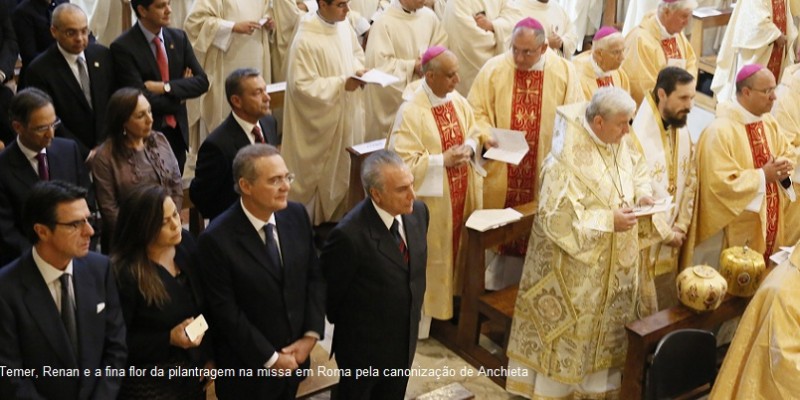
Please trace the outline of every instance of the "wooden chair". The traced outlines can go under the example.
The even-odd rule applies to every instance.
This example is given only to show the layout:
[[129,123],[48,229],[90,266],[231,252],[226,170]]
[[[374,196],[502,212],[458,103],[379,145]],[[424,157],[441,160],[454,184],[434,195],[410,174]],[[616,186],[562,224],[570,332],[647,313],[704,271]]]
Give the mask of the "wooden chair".
[[714,335],[709,331],[697,329],[682,329],[667,334],[659,343],[654,354],[652,363],[647,373],[645,388],[645,399],[649,400],[694,398],[708,393],[716,377],[716,369],[717,347]]

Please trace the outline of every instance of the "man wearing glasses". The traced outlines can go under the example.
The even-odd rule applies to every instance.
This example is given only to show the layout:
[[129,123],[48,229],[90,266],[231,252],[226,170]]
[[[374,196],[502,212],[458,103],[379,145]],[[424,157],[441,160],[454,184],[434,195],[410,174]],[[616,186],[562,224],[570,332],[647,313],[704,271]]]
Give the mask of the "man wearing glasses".
[[13,377],[7,372],[0,376],[0,399],[28,398],[59,399],[115,399],[119,390],[121,377],[110,375],[125,367],[126,354],[125,327],[114,279],[107,257],[88,251],[94,231],[90,223],[91,213],[85,198],[87,193],[85,189],[65,182],[49,181],[36,184],[28,197],[23,215],[25,230],[34,247],[0,271],[0,319],[3,323],[0,333],[0,364],[21,373]]
[[770,70],[758,64],[749,64],[742,67],[736,77],[736,100],[721,102],[717,108],[717,117],[701,134],[697,147],[698,191],[695,216],[697,222],[691,225],[686,250],[694,250],[685,252],[686,260],[717,266],[721,249],[733,246],[748,246],[768,258],[782,246],[792,246],[797,242],[800,230],[796,229],[797,213],[796,191],[792,176],[796,160],[793,149],[770,112],[775,101],[776,79]]
[[[39,89],[29,88],[19,92],[12,100],[9,109],[12,127],[18,136],[0,155],[0,265],[4,265],[18,257],[32,246],[26,235],[22,219],[22,210],[32,186],[40,181],[61,180],[90,190],[91,184],[87,170],[77,144],[72,140],[54,137],[55,131],[60,124],[50,97]],[[94,205],[93,196],[89,195],[88,201],[89,205]]]
[[[583,101],[580,80],[572,64],[548,48],[547,35],[542,24],[533,18],[525,18],[516,24],[511,37],[511,49],[489,60],[478,74],[468,96],[469,101],[473,108],[478,125],[488,133],[490,128],[508,129],[522,132],[530,150],[517,167],[498,161],[488,161],[485,167],[488,173],[484,181],[483,199],[485,208],[502,208],[518,206],[538,199],[538,172],[542,162],[549,152],[557,106]],[[500,254],[489,263],[486,285],[489,289],[498,290],[518,281],[527,242],[527,237],[501,249]]]
[[79,147],[84,158],[88,157],[91,151],[105,139],[105,122],[106,104],[115,86],[111,53],[106,47],[89,42],[87,17],[83,10],[74,4],[67,3],[57,6],[53,14],[50,31],[56,42],[29,64],[23,87],[36,87],[48,93],[53,99],[53,104],[57,111],[63,118],[63,124],[57,135],[75,140]]
[[199,256],[201,274],[206,282],[209,327],[216,332],[214,346],[217,368],[235,368],[237,376],[218,377],[215,382],[218,399],[294,399],[301,379],[297,369],[309,369],[311,349],[324,333],[325,285],[314,247],[310,220],[302,204],[286,201],[294,177],[276,148],[266,144],[253,144],[240,149],[233,162],[233,175],[237,191],[242,197],[215,219],[199,238]]

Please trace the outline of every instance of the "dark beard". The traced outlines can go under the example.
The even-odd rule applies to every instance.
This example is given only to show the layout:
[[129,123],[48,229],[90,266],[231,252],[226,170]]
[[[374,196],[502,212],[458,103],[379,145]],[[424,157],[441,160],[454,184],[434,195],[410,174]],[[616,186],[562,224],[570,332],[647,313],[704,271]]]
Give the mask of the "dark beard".
[[682,117],[676,117],[675,115],[669,116],[665,116],[664,121],[666,125],[671,127],[680,128],[686,126],[688,118],[688,112]]

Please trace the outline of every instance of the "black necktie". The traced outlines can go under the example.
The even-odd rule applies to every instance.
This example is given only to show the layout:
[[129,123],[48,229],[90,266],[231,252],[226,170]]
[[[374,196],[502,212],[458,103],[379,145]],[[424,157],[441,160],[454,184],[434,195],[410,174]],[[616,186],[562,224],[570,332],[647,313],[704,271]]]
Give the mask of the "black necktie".
[[78,340],[77,339],[77,329],[75,311],[75,304],[70,287],[70,276],[68,273],[64,273],[59,277],[61,288],[61,318],[76,355],[77,355]]
[[265,243],[268,256],[270,260],[274,266],[280,269],[282,266],[279,253],[277,244],[274,238],[274,224],[269,223],[264,226],[265,236]]
[[37,167],[40,180],[45,181],[50,181],[49,172],[49,165],[46,153],[41,152],[36,155],[36,158],[38,163]]
[[390,230],[399,248],[401,254],[406,265],[408,265],[410,258],[408,250],[405,242],[399,232],[399,222],[395,218],[390,229]]

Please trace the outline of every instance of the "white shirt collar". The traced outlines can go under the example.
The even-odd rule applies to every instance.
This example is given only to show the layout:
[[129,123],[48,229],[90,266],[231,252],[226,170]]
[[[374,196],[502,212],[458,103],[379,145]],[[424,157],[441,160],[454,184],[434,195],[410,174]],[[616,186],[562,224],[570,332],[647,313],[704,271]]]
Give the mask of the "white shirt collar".
[[591,64],[595,73],[596,77],[606,77],[612,75],[613,71],[614,70],[608,71],[604,71],[596,62],[594,58],[595,57],[590,57],[591,59]]
[[86,60],[85,55],[83,51],[78,54],[74,54],[67,51],[57,43],[57,47],[59,51],[66,60],[67,61],[69,65],[74,65],[77,63],[77,59],[80,58],[84,60],[84,63]]
[[[239,117],[236,113],[232,111],[231,113],[233,117],[246,134],[251,144],[255,143],[255,137],[252,132],[255,125],[246,121]],[[262,138],[264,133],[262,128]]]
[[336,22],[330,22],[324,19],[319,12],[319,10],[317,10],[316,15],[320,21],[324,23],[325,25],[333,27],[336,26]]
[[260,219],[248,211],[240,197],[240,204],[245,215],[252,225],[257,232],[261,232],[266,224],[270,223],[274,224],[277,230],[275,218],[275,213],[273,212],[268,220],[266,221]]
[[732,103],[739,109],[743,118],[745,124],[748,124],[757,122],[762,121],[762,117],[757,115],[753,114],[743,107],[738,101],[738,99],[734,99]]
[[661,34],[661,38],[662,40],[671,38],[672,37],[677,35],[677,33],[675,34],[670,34],[663,25],[660,20],[660,19],[657,12],[655,15],[655,20]]
[[63,271],[53,266],[44,260],[39,254],[35,246],[32,246],[32,254],[35,265],[41,274],[46,284],[50,285],[59,280],[59,279],[64,273],[73,274],[73,262],[71,259]]
[[39,152],[34,151],[28,148],[20,142],[19,136],[17,136],[16,140],[19,147],[26,159],[30,161],[36,157],[39,153],[43,153],[47,154],[46,150],[48,149],[44,148]]
[[138,25],[140,29],[143,33],[146,39],[149,44],[152,44],[153,39],[157,36],[161,40],[162,44],[164,44],[163,35],[163,29],[160,29],[157,35],[155,35],[144,27],[140,22]]
[[605,147],[608,151],[612,151],[611,144],[603,142],[594,132],[591,127],[588,120],[585,119],[587,118],[583,118],[583,125],[585,129],[588,133],[590,137],[597,145]]
[[434,107],[451,101],[451,97],[450,93],[446,94],[445,97],[438,97],[427,84],[426,80],[424,78],[422,81],[422,88],[425,92],[429,99],[431,103]]
[[402,218],[399,217],[401,215],[393,216],[389,213],[381,208],[371,199],[373,205],[379,216],[382,221],[388,230],[396,219],[402,228]]

